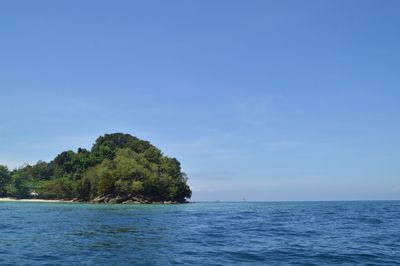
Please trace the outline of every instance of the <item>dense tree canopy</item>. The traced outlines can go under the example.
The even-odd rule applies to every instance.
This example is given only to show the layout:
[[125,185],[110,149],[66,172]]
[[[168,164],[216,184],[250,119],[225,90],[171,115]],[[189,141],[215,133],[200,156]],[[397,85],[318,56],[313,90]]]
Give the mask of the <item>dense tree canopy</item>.
[[128,134],[117,133],[113,134],[107,134],[98,138],[90,151],[79,148],[77,152],[71,151],[62,152],[52,161],[48,163],[41,161],[32,166],[27,165],[11,171],[0,165],[0,196],[9,196],[19,198],[29,197],[33,193],[38,193],[38,197],[50,199],[79,199],[87,202],[103,195],[121,196],[132,195],[148,199],[150,201],[171,201],[182,202],[191,197],[191,191],[187,183],[187,176],[181,172],[181,166],[177,159],[164,156],[160,150],[148,142],[139,139]]
[[3,196],[5,196],[7,192],[6,191],[6,187],[8,183],[9,183],[11,178],[10,176],[10,172],[9,172],[7,167],[3,166],[0,165],[0,197]]

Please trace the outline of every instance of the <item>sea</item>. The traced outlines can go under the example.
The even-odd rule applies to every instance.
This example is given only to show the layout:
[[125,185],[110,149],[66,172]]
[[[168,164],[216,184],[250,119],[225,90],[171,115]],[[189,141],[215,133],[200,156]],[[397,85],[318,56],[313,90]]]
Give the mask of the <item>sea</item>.
[[40,203],[0,202],[0,265],[180,265],[400,265],[400,201],[358,201],[356,202],[204,202],[176,205],[112,205],[65,203]]

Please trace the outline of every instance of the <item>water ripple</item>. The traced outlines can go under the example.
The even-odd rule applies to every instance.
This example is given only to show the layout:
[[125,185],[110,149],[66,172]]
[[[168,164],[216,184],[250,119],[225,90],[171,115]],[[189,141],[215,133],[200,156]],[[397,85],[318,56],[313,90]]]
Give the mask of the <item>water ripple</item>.
[[153,205],[136,205],[132,206],[114,205],[23,203],[0,203],[0,265],[199,265],[394,265],[400,263],[400,202],[331,202],[245,203],[201,203],[169,206]]

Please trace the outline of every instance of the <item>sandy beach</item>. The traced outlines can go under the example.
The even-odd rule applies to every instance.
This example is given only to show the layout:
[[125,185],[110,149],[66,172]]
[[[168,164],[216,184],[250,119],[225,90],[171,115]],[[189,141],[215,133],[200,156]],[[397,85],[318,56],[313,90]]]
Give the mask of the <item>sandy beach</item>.
[[6,198],[0,198],[0,202],[39,202],[37,203],[44,202],[65,202],[67,201],[57,200],[53,200],[37,199],[22,199]]

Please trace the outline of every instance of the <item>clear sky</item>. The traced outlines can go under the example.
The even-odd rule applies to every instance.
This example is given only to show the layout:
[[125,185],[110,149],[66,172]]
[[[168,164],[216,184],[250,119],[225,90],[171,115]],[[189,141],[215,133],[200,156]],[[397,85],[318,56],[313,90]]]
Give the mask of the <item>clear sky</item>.
[[81,147],[90,148],[96,137],[105,133],[125,132],[150,141],[170,156],[177,157],[182,163],[183,171],[189,175],[194,200],[313,200],[400,199],[400,1],[335,0],[327,1],[255,1],[205,1],[89,1],[9,1],[0,1],[0,164],[6,164],[11,168],[21,164],[51,159],[61,151]]

